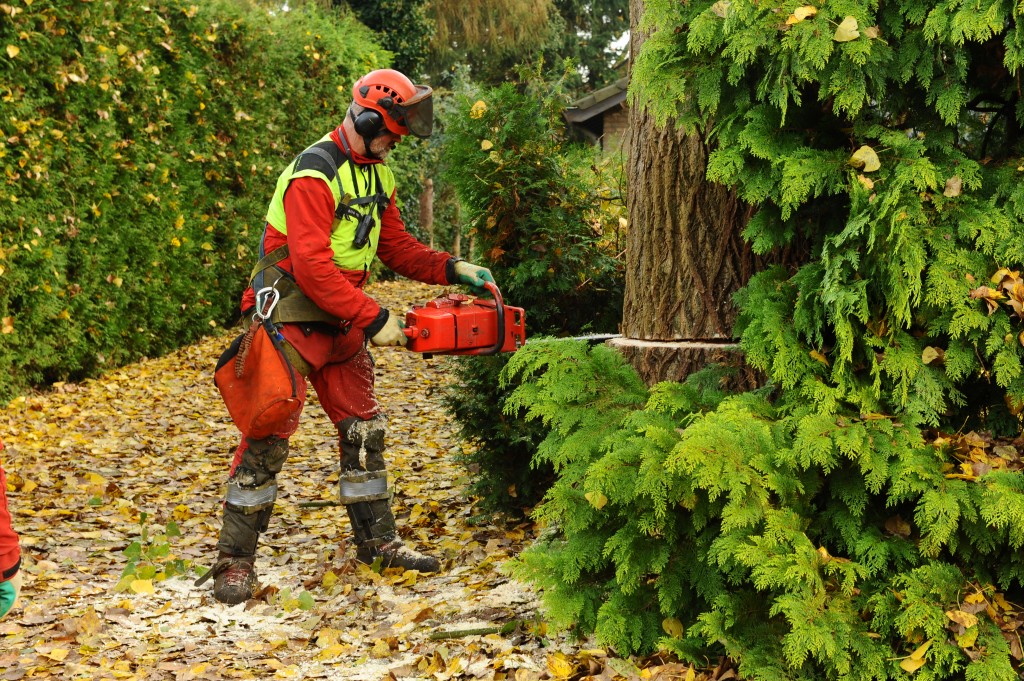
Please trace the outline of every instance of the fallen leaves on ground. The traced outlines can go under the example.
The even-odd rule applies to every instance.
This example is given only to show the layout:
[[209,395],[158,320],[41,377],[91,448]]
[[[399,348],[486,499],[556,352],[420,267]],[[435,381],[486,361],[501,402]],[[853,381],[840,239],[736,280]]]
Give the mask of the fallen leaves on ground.
[[[49,391],[18,398],[0,411],[0,437],[5,441],[11,511],[22,541],[25,582],[22,606],[0,624],[0,681],[27,679],[335,679],[379,681],[404,679],[526,681],[545,679],[707,679],[687,665],[655,659],[633,663],[546,632],[533,590],[504,576],[500,566],[534,537],[533,524],[487,520],[466,494],[466,473],[452,458],[459,447],[437,391],[446,381],[443,358],[429,360],[400,349],[375,349],[378,395],[389,416],[388,456],[398,518],[405,541],[445,559],[440,576],[388,570],[378,573],[354,561],[344,508],[334,505],[338,480],[336,433],[311,393],[282,475],[275,514],[258,550],[259,593],[245,605],[225,606],[213,600],[210,582],[197,589],[191,582],[214,561],[224,481],[237,436],[212,381],[212,368],[230,336],[209,338],[163,358],[142,361],[80,384],[58,383]],[[370,292],[391,310],[402,310],[440,294],[441,289],[402,281],[375,284]]]

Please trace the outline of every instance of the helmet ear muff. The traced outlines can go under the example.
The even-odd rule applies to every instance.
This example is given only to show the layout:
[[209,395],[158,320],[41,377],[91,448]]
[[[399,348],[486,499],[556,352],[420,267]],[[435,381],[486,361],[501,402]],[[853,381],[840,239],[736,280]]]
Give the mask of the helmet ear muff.
[[355,116],[353,120],[355,131],[361,136],[365,138],[375,138],[380,132],[384,125],[384,120],[382,115],[378,112],[372,109],[366,109]]

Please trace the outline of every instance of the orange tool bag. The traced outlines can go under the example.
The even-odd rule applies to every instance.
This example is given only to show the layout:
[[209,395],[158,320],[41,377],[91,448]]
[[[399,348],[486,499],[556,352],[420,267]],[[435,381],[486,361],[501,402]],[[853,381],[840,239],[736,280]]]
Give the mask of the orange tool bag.
[[253,439],[264,439],[278,433],[291,433],[297,425],[304,401],[303,378],[291,365],[281,347],[284,340],[277,329],[270,321],[270,315],[280,296],[275,289],[263,289],[257,297],[257,310],[264,310],[255,314],[248,330],[236,339],[221,356],[216,366],[214,379],[232,419],[244,436]]

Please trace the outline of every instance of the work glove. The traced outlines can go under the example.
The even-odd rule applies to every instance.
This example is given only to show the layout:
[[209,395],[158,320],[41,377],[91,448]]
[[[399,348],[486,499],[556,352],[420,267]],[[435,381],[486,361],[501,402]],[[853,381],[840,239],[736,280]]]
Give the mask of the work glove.
[[484,284],[488,282],[493,284],[495,281],[491,273],[487,268],[475,265],[465,261],[457,261],[454,266],[457,283],[468,286],[474,294],[481,295],[487,292]]
[[375,346],[406,346],[408,339],[404,333],[404,322],[395,315],[389,315],[387,320],[384,325],[371,339],[371,343]]
[[17,602],[21,587],[22,579],[21,572],[18,572],[9,580],[0,583],[0,619],[1,621]]

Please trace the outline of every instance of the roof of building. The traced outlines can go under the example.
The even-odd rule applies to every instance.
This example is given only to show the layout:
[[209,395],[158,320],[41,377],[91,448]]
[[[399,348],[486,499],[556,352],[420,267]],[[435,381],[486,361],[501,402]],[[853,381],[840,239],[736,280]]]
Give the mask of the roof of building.
[[589,94],[582,98],[573,102],[564,112],[565,119],[571,123],[582,122],[602,113],[624,101],[626,97],[629,81],[628,77],[623,77],[612,84]]

